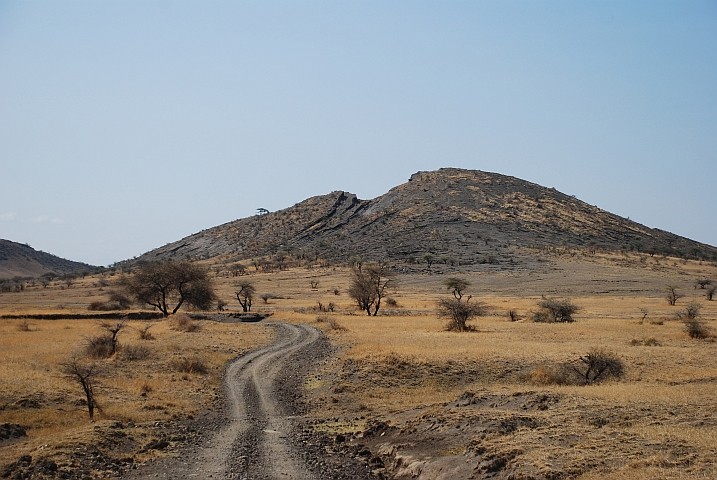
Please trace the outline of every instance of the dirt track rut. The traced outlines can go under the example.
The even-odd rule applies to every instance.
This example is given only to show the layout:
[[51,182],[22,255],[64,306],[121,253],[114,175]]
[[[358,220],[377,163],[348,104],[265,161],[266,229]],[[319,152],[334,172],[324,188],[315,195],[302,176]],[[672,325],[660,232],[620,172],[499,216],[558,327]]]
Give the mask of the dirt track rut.
[[292,446],[291,440],[292,430],[290,403],[280,391],[287,378],[303,375],[308,367],[305,354],[303,361],[297,358],[301,352],[310,349],[322,339],[322,334],[314,328],[305,325],[271,324],[277,330],[276,341],[267,347],[251,352],[233,361],[227,368],[225,383],[227,399],[231,406],[231,413],[226,422],[204,446],[169,463],[147,472],[139,478],[202,479],[291,479],[302,480],[315,478],[306,467],[301,456]]

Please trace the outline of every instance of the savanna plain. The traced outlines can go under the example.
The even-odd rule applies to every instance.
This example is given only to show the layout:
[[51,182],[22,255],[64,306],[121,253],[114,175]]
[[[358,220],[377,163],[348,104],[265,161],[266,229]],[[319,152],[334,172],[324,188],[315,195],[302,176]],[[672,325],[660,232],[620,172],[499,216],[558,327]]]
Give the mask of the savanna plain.
[[[126,320],[118,334],[118,353],[99,362],[95,391],[99,409],[90,423],[84,392],[67,371],[68,362],[87,353],[87,344],[117,321],[84,318],[91,302],[106,301],[120,272],[89,275],[72,283],[28,284],[23,291],[0,294],[0,424],[7,425],[0,447],[0,464],[11,479],[19,462],[36,465],[37,478],[115,478],[162,457],[181,455],[182,449],[203,434],[202,419],[216,418],[222,402],[222,371],[227,361],[273,341],[270,322],[305,323],[322,330],[334,347],[331,355],[317,360],[300,393],[307,410],[300,421],[325,441],[325,456],[339,460],[348,454],[366,461],[370,478],[582,478],[586,479],[717,478],[717,345],[715,341],[717,301],[710,301],[698,280],[717,279],[717,266],[712,262],[630,253],[593,253],[577,250],[516,250],[517,262],[481,265],[467,271],[446,264],[401,268],[376,317],[359,310],[348,293],[353,268],[324,262],[268,271],[247,266],[245,273],[235,277],[229,257],[206,261],[219,296],[228,303],[223,312],[182,311],[170,319]],[[452,276],[468,281],[465,294],[486,305],[483,314],[469,321],[470,332],[450,332],[436,311],[436,302],[452,295],[443,282]],[[600,351],[621,364],[620,373],[588,384],[566,381],[565,372],[585,371],[587,354]],[[240,310],[235,294],[240,281],[251,281],[257,292],[252,312],[272,314],[257,324],[219,321]],[[540,323],[531,321],[544,298],[567,299],[578,308],[571,323]],[[703,333],[693,338],[686,329],[687,320],[696,322]],[[679,295],[674,306],[667,301],[668,285]],[[53,313],[55,320],[21,317]],[[9,430],[19,427],[25,436]]]

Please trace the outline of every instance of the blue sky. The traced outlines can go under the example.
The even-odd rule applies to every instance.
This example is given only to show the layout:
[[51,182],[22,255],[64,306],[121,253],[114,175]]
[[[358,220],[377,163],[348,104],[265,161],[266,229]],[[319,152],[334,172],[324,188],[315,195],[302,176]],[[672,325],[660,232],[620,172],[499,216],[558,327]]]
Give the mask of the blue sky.
[[0,1],[0,236],[71,259],[104,265],[131,257],[203,229],[253,214],[259,206],[274,211],[315,195],[342,189],[370,199],[407,180],[413,172],[451,166],[513,175],[558,190],[644,224],[717,246],[717,187],[717,2],[526,2],[368,1],[342,2],[229,2],[69,1]]

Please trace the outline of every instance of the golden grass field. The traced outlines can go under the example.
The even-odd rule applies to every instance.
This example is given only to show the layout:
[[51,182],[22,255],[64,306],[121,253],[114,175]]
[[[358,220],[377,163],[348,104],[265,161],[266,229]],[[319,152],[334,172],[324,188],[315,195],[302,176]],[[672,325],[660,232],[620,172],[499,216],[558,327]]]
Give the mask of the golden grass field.
[[[399,304],[372,318],[357,310],[346,293],[352,272],[345,267],[297,268],[271,273],[253,272],[243,277],[216,276],[218,292],[236,312],[233,284],[240,280],[253,281],[259,293],[270,293],[280,298],[256,301],[253,310],[271,312],[275,321],[309,323],[323,330],[339,350],[334,358],[321,363],[306,384],[319,428],[330,432],[359,431],[369,420],[382,419],[419,444],[422,438],[440,438],[441,448],[431,447],[432,457],[447,457],[479,451],[503,455],[538,479],[561,472],[569,478],[717,478],[717,342],[689,339],[676,315],[692,300],[701,302],[701,319],[717,333],[717,301],[708,302],[694,281],[703,278],[717,279],[717,267],[712,263],[625,255],[545,256],[542,269],[502,269],[466,274],[451,273],[437,265],[432,273],[399,276],[399,288],[390,294]],[[154,353],[151,359],[135,361],[109,359],[99,396],[104,412],[96,424],[119,422],[141,424],[194,414],[211,403],[218,391],[222,364],[241,352],[270,341],[271,330],[259,324],[224,324],[205,320],[199,333],[174,332],[165,320],[151,328],[156,341],[140,341],[132,328],[120,333],[120,343],[146,343]],[[0,384],[0,422],[17,423],[27,428],[29,438],[0,447],[0,464],[46,445],[57,447],[97,435],[81,406],[74,405],[81,396],[77,386],[60,376],[58,366],[82,345],[83,338],[98,333],[96,322],[84,320],[30,321],[33,332],[17,331],[18,320],[0,320]],[[40,312],[85,312],[89,302],[102,298],[111,287],[98,287],[98,277],[88,277],[67,290],[56,285],[0,295],[0,315]],[[536,380],[535,369],[575,360],[595,346],[617,353],[627,369],[624,378],[589,386],[548,385]],[[473,283],[467,293],[492,307],[488,315],[471,321],[478,331],[465,333],[447,332],[435,312],[435,301],[448,294],[440,282],[448,275],[464,277]],[[526,321],[541,295],[568,297],[581,308],[573,324],[539,324]],[[169,367],[172,357],[200,356],[211,366],[208,375],[180,374]],[[518,418],[529,425],[507,431],[482,429],[481,425]],[[666,285],[675,285],[686,296],[670,307],[663,296]],[[487,399],[466,408],[455,403],[464,393]],[[507,310],[516,310],[523,318],[515,323],[508,320]],[[334,312],[318,312],[318,304],[334,303]],[[545,409],[530,407],[538,396],[548,403]],[[22,408],[23,399],[35,400],[39,408]],[[645,339],[654,339],[655,346],[644,346]],[[418,444],[415,455],[428,454]],[[141,397],[145,384],[152,391]],[[516,405],[514,398],[528,399]]]

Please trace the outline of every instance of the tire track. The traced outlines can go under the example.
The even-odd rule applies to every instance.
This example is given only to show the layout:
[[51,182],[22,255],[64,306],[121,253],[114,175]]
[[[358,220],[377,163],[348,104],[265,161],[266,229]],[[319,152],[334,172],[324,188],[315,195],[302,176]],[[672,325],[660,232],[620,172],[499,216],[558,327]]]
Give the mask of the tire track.
[[292,446],[291,400],[282,397],[279,384],[289,371],[293,375],[303,375],[311,365],[299,358],[299,352],[321,342],[322,333],[309,325],[271,324],[277,333],[274,343],[238,358],[228,365],[225,375],[225,391],[231,414],[205,446],[171,462],[166,463],[161,467],[136,478],[199,479],[282,479],[309,480],[315,478],[306,466],[301,456]]

